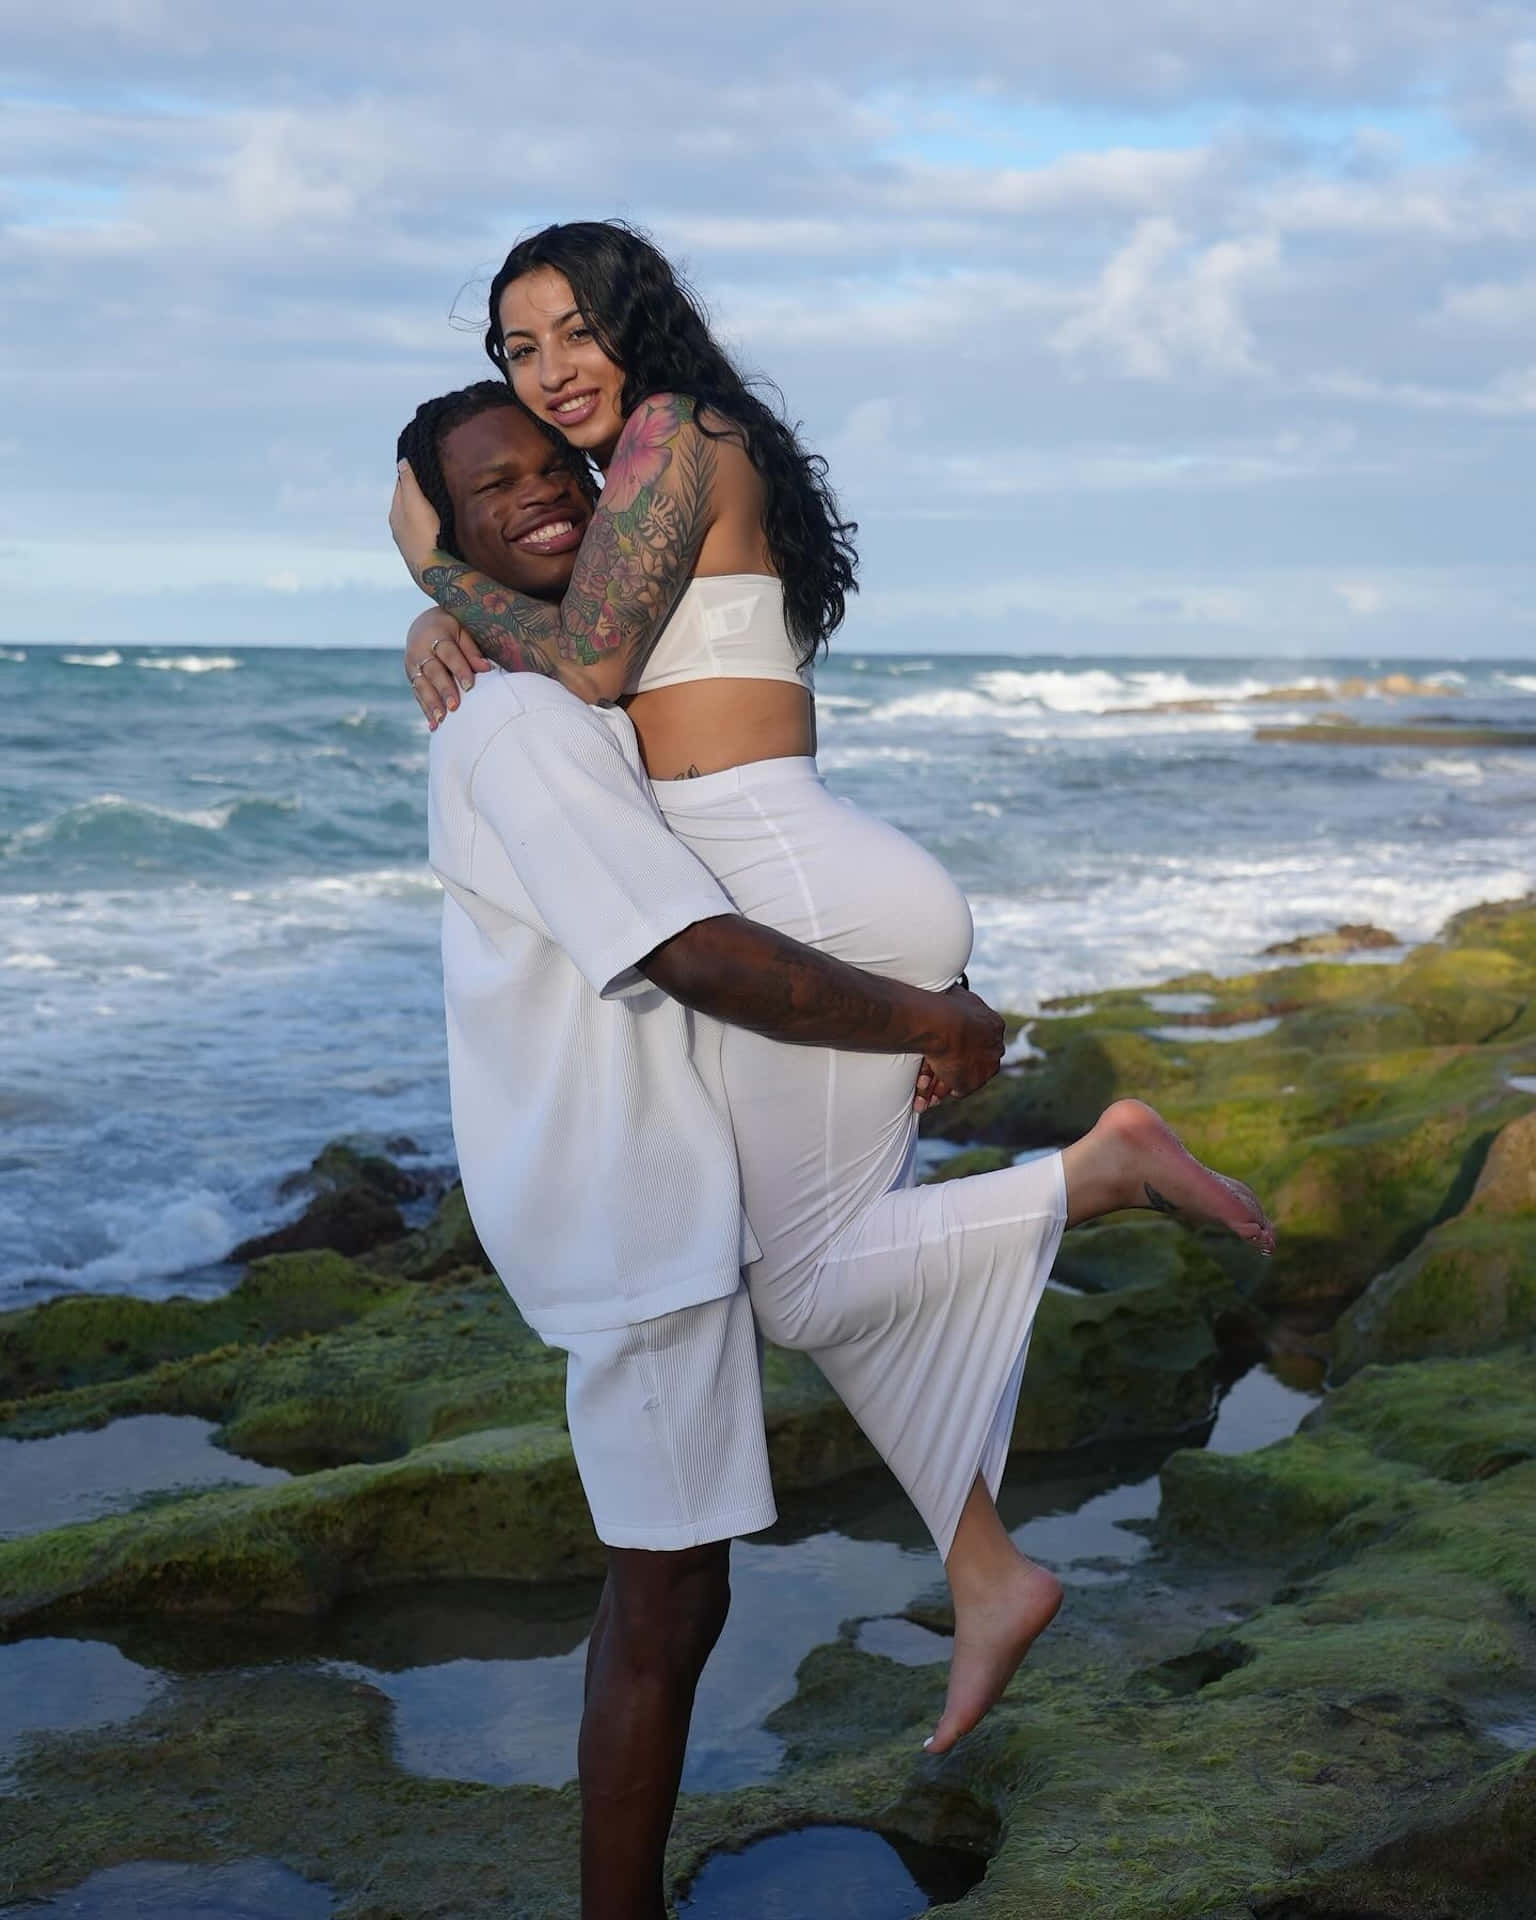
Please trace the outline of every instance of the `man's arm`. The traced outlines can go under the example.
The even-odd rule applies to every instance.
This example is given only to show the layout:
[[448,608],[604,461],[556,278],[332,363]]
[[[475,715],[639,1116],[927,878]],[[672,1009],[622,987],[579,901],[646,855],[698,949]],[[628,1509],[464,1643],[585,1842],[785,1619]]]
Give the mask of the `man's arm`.
[[950,1092],[970,1093],[997,1073],[1005,1043],[1003,1021],[985,1003],[964,989],[931,993],[855,968],[742,916],[724,915],[694,923],[642,959],[638,970],[675,999],[726,1024],[743,1026],[779,1042],[819,1046],[843,1051],[921,1054]]

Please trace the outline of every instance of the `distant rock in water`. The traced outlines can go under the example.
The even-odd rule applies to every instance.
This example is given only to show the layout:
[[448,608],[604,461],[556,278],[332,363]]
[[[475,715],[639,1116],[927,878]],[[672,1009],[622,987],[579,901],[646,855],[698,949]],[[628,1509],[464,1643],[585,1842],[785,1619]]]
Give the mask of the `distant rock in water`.
[[1396,947],[1402,943],[1390,932],[1367,923],[1344,923],[1329,931],[1308,934],[1289,940],[1270,944],[1261,950],[1264,957],[1297,957],[1334,956],[1357,951]]
[[1434,681],[1421,681],[1402,673],[1391,673],[1375,679],[1355,675],[1338,682],[1317,682],[1267,688],[1235,696],[1197,696],[1156,703],[1153,707],[1120,707],[1109,709],[1112,714],[1146,713],[1201,713],[1222,711],[1234,705],[1263,704],[1310,704],[1361,698],[1426,698],[1457,697],[1461,689]]
[[1399,725],[1359,724],[1330,714],[1299,725],[1261,726],[1254,730],[1258,741],[1298,744],[1325,744],[1339,746],[1409,746],[1462,750],[1472,748],[1525,749],[1536,747],[1536,731],[1456,724],[1444,721]]
[[319,1153],[306,1171],[289,1177],[278,1190],[283,1197],[308,1190],[315,1196],[299,1218],[283,1227],[240,1243],[229,1256],[234,1262],[245,1262],[269,1255],[326,1249],[348,1255],[360,1254],[402,1238],[407,1228],[399,1203],[419,1198],[431,1190],[428,1182],[382,1156],[362,1151],[344,1142],[332,1142]]

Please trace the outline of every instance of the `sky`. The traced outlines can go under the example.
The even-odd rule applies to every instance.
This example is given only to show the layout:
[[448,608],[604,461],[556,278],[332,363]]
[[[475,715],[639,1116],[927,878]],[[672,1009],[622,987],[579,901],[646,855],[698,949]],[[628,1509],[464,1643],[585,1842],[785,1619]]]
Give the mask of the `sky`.
[[287,0],[234,9],[224,0],[0,0],[0,643],[398,645],[418,600],[385,530],[396,431],[421,399],[490,374],[479,343],[487,281],[515,237],[550,220],[618,215],[641,225],[686,273],[740,364],[775,380],[861,529],[862,585],[839,646],[988,652],[1536,656],[1536,571],[1529,492],[1536,441],[1536,0],[861,0],[518,9]]

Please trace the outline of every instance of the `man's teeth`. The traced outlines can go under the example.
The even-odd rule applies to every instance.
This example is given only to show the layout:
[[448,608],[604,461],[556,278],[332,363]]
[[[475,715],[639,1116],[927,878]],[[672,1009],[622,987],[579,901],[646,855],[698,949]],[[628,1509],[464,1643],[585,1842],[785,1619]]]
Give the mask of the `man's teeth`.
[[518,543],[526,545],[543,545],[569,534],[573,529],[574,523],[568,520],[563,520],[555,522],[548,523],[521,537]]

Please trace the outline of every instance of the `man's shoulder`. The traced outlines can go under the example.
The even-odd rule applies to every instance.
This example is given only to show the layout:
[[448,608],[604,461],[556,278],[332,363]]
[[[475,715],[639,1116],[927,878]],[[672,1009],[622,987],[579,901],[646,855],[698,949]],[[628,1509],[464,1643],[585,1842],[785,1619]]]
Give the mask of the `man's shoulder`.
[[540,675],[499,671],[478,677],[475,686],[432,735],[428,761],[434,782],[472,782],[488,748],[496,746],[495,766],[510,773],[514,760],[549,766],[579,762],[589,774],[608,763],[617,745],[614,772],[624,760],[637,776],[641,769],[632,729],[621,709],[589,705],[552,678]]
[[433,766],[471,765],[494,735],[525,721],[542,729],[585,728],[602,724],[587,705],[553,679],[539,674],[498,671],[478,676],[472,689],[462,698],[458,709],[442,722],[432,736],[430,751]]

